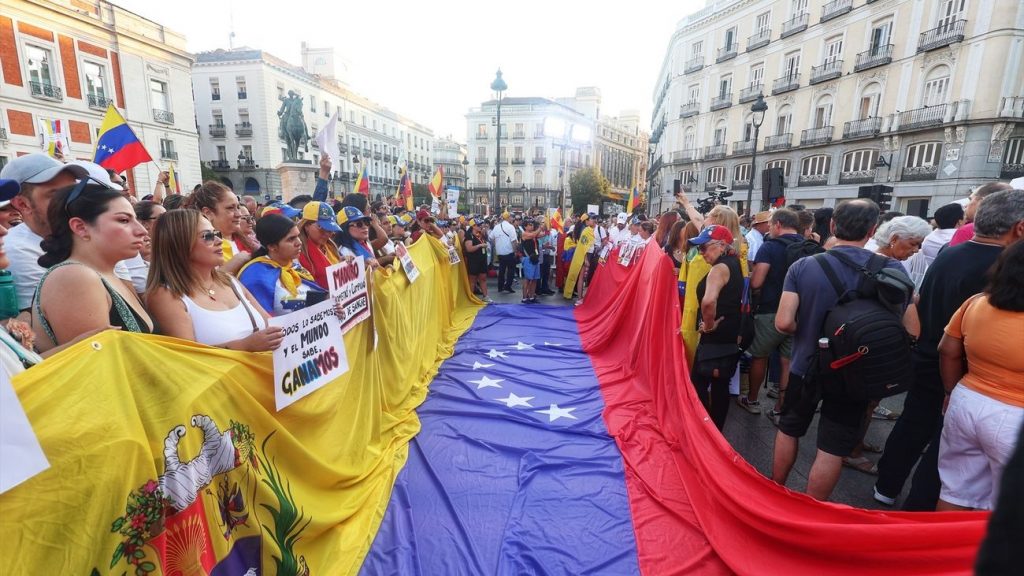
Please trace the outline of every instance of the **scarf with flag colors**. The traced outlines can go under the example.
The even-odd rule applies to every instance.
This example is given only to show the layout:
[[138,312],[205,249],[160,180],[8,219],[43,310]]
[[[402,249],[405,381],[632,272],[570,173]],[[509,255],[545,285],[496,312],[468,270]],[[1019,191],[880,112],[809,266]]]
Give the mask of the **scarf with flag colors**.
[[144,147],[142,143],[115,107],[111,103],[107,109],[98,137],[93,162],[105,168],[119,172],[125,171],[145,162],[152,161],[151,157]]
[[370,192],[370,187],[368,177],[367,179],[366,167],[365,167],[359,172],[353,187],[353,193],[362,194],[368,196]]
[[439,165],[433,176],[428,184],[428,188],[431,195],[436,198],[440,198],[443,187],[443,168]]
[[861,510],[815,500],[773,484],[738,456],[714,427],[691,388],[679,333],[677,291],[671,263],[659,246],[651,245],[626,269],[614,257],[598,268],[585,304],[575,309],[525,305],[478,307],[462,265],[451,265],[445,245],[427,235],[408,249],[422,275],[413,285],[395,268],[374,272],[371,318],[344,335],[351,371],[281,412],[275,412],[270,355],[241,353],[155,336],[106,331],[17,376],[12,382],[52,467],[0,496],[0,552],[12,573],[83,574],[263,574],[711,574],[875,575],[969,574],[988,513],[910,513]]

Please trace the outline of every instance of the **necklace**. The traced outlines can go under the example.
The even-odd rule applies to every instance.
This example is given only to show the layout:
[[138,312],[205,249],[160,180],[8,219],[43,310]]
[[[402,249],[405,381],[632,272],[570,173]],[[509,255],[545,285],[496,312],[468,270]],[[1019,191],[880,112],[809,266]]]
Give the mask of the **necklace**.
[[200,286],[204,290],[205,290],[210,299],[214,301],[217,301],[215,290],[212,287],[208,288]]

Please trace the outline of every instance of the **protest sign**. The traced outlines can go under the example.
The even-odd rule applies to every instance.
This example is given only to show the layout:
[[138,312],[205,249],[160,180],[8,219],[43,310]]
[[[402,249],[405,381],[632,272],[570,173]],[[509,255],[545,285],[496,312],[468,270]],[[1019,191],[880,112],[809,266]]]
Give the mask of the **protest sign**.
[[410,255],[406,246],[399,242],[396,246],[396,253],[402,265],[402,267],[410,283],[413,283],[419,277],[420,273]]
[[630,266],[639,246],[636,242],[626,242],[620,249],[619,260],[619,264],[623,266]]
[[454,246],[448,245],[447,248],[450,264],[454,265],[458,264],[462,261],[459,256],[458,251]]
[[458,213],[458,205],[460,190],[454,187],[450,187],[446,189],[446,197],[448,208],[448,218],[455,218]]
[[3,464],[0,468],[0,494],[47,469],[50,465],[44,453],[11,383],[6,369],[0,368],[0,460]]
[[342,262],[327,268],[326,273],[331,297],[336,303],[335,309],[342,334],[346,333],[352,328],[370,316],[370,310],[365,269],[365,259],[360,256],[349,262]]
[[321,388],[348,371],[347,354],[339,325],[335,317],[335,300],[329,299],[314,306],[308,307],[284,316],[274,317],[269,320],[270,325],[282,327],[285,339],[273,354],[276,410],[280,411],[291,404]]

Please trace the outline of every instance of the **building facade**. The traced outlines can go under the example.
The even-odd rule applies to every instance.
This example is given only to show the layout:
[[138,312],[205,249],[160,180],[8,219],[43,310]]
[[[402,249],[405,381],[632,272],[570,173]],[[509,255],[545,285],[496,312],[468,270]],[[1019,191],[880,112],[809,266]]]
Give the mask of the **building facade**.
[[[436,139],[433,148],[433,159],[434,169],[442,168],[444,176],[444,185],[457,187],[464,190],[469,186],[467,177],[469,164],[467,151],[465,145],[455,141],[450,137]],[[466,198],[462,198],[462,202],[470,202]]]
[[[751,154],[757,148],[753,203],[756,211],[760,207],[762,170],[769,166],[783,170],[786,201],[814,208],[857,196],[859,186],[882,184],[893,187],[892,209],[925,217],[944,203],[967,196],[971,188],[985,182],[1021,176],[1024,159],[1024,5],[1018,0],[717,0],[681,21],[671,39],[654,96],[651,186],[668,198],[676,180],[695,196],[724,185],[734,191],[729,203],[742,210],[752,173]],[[751,104],[762,93],[768,106],[756,140]]]
[[304,58],[318,73],[314,74],[261,50],[245,48],[198,53],[193,67],[192,86],[196,101],[196,119],[200,129],[200,156],[217,173],[219,179],[240,194],[289,199],[295,195],[311,193],[315,184],[313,169],[308,176],[308,190],[283,190],[277,168],[285,161],[285,143],[278,133],[280,101],[290,90],[303,97],[304,115],[310,138],[308,149],[300,148],[301,162],[317,167],[321,153],[313,139],[336,112],[339,118],[337,133],[342,158],[333,165],[331,193],[339,197],[351,191],[357,174],[365,168],[371,187],[371,197],[390,197],[398,191],[398,162],[406,162],[414,182],[425,183],[431,177],[434,136],[432,130],[360,95],[335,78],[330,71],[331,61],[322,50],[304,48]]
[[185,49],[185,37],[104,0],[82,1],[13,0],[5,3],[0,18],[0,166],[12,158],[41,150],[42,136],[40,121],[60,120],[68,125],[70,148],[64,159],[93,159],[98,134],[108,103],[114,103],[155,161],[138,166],[126,173],[129,185],[140,197],[153,191],[159,172],[173,163],[182,187],[190,186],[201,180],[198,139],[189,77],[192,57]]
[[600,113],[600,92],[595,87],[578,88],[575,96],[553,100],[539,97],[506,97],[501,100],[500,167],[496,162],[498,155],[497,100],[488,101],[467,113],[468,178],[471,197],[471,209],[477,213],[494,213],[507,209],[539,213],[548,208],[563,207],[564,211],[570,204],[570,177],[580,168],[596,166],[612,184],[614,197],[607,200],[620,202],[636,181],[644,188],[642,175],[647,161],[647,135],[639,127],[639,115],[629,114],[618,117],[603,117]]

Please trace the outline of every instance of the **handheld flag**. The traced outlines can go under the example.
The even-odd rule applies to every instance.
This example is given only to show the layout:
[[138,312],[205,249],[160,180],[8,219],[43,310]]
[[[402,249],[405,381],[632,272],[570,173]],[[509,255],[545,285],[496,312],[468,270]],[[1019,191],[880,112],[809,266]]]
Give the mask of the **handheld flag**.
[[442,190],[443,176],[443,168],[439,165],[436,171],[428,185],[428,188],[432,196],[439,198]]
[[635,185],[629,195],[627,203],[626,212],[628,213],[632,213],[636,207],[640,205],[639,191],[637,185]]
[[168,168],[168,181],[167,186],[169,190],[176,194],[181,195],[181,190],[180,183],[173,163],[169,163]]
[[560,234],[564,233],[563,221],[561,215],[560,209],[555,209],[550,218],[550,227],[555,230]]
[[148,153],[139,139],[113,105],[109,105],[98,136],[93,162],[105,168],[120,172],[130,169],[144,162],[152,161],[152,157]]
[[353,193],[357,193],[369,196],[370,188],[365,166],[359,173],[355,182],[353,189]]
[[402,176],[400,187],[400,196],[403,196],[405,200],[405,206],[406,210],[410,211],[414,210],[413,193],[412,181],[408,174],[404,173]]
[[42,148],[50,157],[64,156],[69,154],[70,143],[65,129],[66,123],[61,120],[51,120],[39,119],[42,139]]
[[315,139],[321,151],[329,157],[331,161],[331,171],[333,172],[335,165],[340,166],[339,160],[341,159],[337,129],[338,115],[336,111],[331,117],[329,121],[316,135]]

